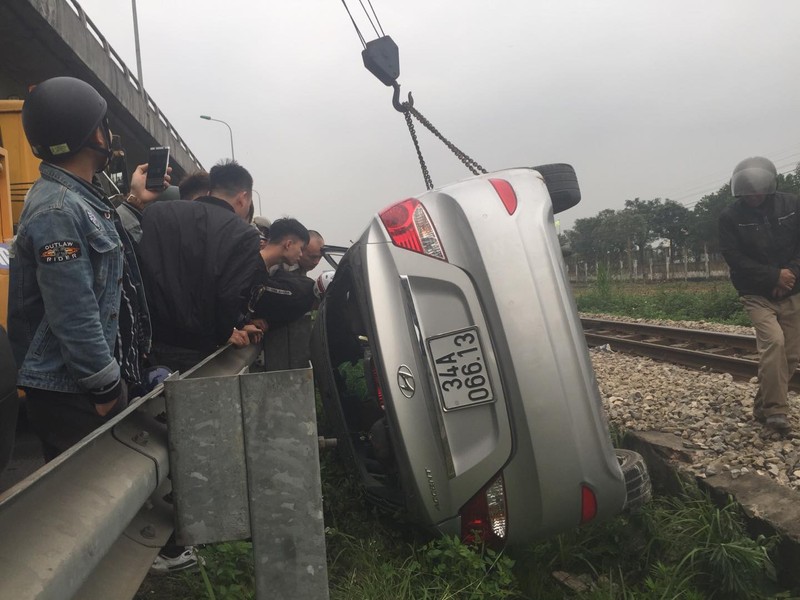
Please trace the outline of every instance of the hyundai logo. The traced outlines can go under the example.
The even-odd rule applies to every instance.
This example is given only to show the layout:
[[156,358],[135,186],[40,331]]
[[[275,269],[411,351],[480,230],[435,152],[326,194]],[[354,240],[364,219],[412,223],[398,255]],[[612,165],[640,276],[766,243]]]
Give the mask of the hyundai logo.
[[403,395],[407,398],[411,398],[415,392],[415,379],[410,369],[405,365],[401,365],[398,370],[397,379],[399,387]]

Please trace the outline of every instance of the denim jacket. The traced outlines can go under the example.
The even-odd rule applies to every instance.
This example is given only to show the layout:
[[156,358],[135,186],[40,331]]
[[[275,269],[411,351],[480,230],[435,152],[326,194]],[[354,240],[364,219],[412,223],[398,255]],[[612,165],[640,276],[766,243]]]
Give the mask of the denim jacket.
[[9,335],[19,369],[17,385],[59,392],[101,394],[117,389],[120,379],[120,367],[114,355],[117,338],[124,253],[130,268],[130,276],[137,290],[140,309],[137,317],[142,325],[141,348],[149,352],[150,325],[141,277],[131,244],[121,239],[115,226],[118,217],[112,205],[99,191],[94,191],[66,171],[47,163],[40,165],[41,178],[31,187],[26,198],[17,235],[11,248],[9,302]]

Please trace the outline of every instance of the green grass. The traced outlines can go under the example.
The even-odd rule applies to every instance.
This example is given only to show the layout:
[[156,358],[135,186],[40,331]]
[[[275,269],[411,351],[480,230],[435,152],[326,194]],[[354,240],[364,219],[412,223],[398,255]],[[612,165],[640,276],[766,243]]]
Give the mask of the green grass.
[[[400,515],[385,514],[367,505],[353,481],[335,455],[323,456],[323,482],[330,591],[332,600],[370,599],[381,600],[485,600],[522,598],[540,600],[578,599],[582,600],[743,599],[793,597],[788,591],[776,596],[772,558],[776,551],[776,539],[748,537],[740,510],[732,501],[719,507],[693,484],[686,484],[681,496],[659,496],[636,513],[626,513],[508,553],[497,553],[481,546],[467,546],[456,538],[436,538],[405,523]],[[151,593],[138,596],[154,600],[173,599],[245,600],[255,597],[250,543],[244,542],[209,545],[200,551],[206,562],[203,570],[157,578],[166,594],[150,586]],[[573,593],[553,577],[555,571],[565,572],[587,583],[588,590]]]
[[[330,590],[332,600],[368,599],[415,600],[486,600],[523,598],[539,600],[675,600],[775,598],[800,597],[795,591],[777,593],[773,563],[777,551],[775,539],[751,538],[746,532],[739,508],[732,502],[719,507],[695,486],[687,484],[681,496],[657,498],[634,514],[626,513],[508,553],[497,553],[480,546],[467,546],[455,538],[436,538],[408,524],[401,514],[386,514],[367,504],[345,465],[334,452],[325,452],[321,464]],[[729,283],[675,284],[667,286],[620,286],[603,277],[596,285],[577,294],[579,310],[615,313],[633,317],[701,320],[748,324]],[[207,564],[200,571],[148,579],[137,598],[150,600],[183,599],[242,600],[254,597],[254,576],[249,542],[209,545],[200,551]],[[353,395],[367,393],[361,367],[351,366],[341,370]],[[584,592],[571,591],[553,577],[555,571],[565,572],[587,584]],[[614,431],[615,444],[624,442],[624,431]]]
[[699,283],[687,282],[656,284],[624,284],[612,281],[601,272],[597,282],[587,288],[574,288],[578,309],[583,312],[597,312],[637,318],[706,321],[739,325],[749,325],[750,321],[742,307],[735,290],[728,281],[716,281]]
[[[523,586],[527,597],[546,600],[560,598],[645,600],[666,598],[699,599],[749,599],[773,597],[775,575],[771,555],[775,553],[776,539],[760,537],[753,539],[747,535],[740,510],[732,501],[720,508],[695,486],[686,484],[683,495],[676,497],[658,496],[636,514],[622,515],[606,523],[597,523],[531,547],[520,564],[525,565]],[[549,576],[555,570],[583,576],[593,583],[593,589],[583,593],[570,595]]]

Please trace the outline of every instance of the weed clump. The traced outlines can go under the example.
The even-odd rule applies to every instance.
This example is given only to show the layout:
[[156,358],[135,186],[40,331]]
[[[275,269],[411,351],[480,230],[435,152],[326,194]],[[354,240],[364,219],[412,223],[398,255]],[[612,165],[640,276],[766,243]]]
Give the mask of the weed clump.
[[[740,509],[731,501],[725,506],[718,506],[696,486],[687,484],[682,495],[674,497],[657,497],[635,514],[624,514],[611,521],[588,526],[531,547],[519,561],[518,573],[523,580],[523,589],[533,598],[545,600],[570,597],[595,600],[728,599],[746,600],[767,597],[764,590],[773,585],[776,574],[769,554],[775,550],[776,539],[760,536],[754,540],[747,535]],[[587,575],[593,582],[590,591],[569,594],[551,577],[554,570]]]

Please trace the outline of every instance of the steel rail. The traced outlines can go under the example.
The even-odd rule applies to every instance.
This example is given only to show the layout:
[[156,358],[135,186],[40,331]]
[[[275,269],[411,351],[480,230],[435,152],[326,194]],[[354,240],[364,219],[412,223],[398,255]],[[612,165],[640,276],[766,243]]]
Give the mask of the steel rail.
[[[729,373],[736,379],[750,379],[758,375],[758,363],[755,337],[750,336],[681,328],[675,328],[638,323],[593,319],[581,319],[588,346],[607,345],[613,350],[644,356],[689,367]],[[796,371],[789,383],[791,389],[800,391],[800,372]]]
[[682,328],[670,327],[633,322],[624,322],[596,319],[580,319],[585,331],[599,332],[604,330],[619,333],[625,333],[636,336],[640,339],[647,338],[670,340],[676,343],[693,344],[698,350],[701,346],[714,347],[748,356],[756,357],[757,353],[755,337],[746,335]]

